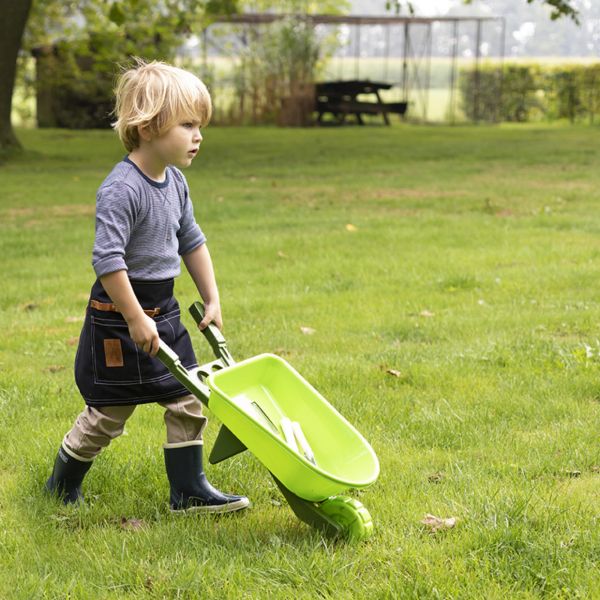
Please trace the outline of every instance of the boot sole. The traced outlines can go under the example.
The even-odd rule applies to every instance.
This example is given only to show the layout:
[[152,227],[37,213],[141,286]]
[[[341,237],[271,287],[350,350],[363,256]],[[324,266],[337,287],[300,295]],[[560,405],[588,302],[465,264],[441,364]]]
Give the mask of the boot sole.
[[248,499],[242,499],[237,501],[220,505],[191,506],[184,509],[176,509],[170,508],[170,513],[175,514],[202,513],[219,514],[238,511],[250,506],[250,503]]

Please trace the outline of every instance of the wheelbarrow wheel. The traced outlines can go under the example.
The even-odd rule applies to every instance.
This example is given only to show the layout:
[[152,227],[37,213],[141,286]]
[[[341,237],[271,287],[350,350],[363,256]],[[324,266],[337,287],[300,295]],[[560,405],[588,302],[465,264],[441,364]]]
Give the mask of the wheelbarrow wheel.
[[320,510],[324,514],[338,526],[342,535],[350,540],[355,541],[365,540],[371,536],[373,529],[373,524],[371,516],[367,509],[358,500],[345,496],[334,496],[322,502],[319,506]]

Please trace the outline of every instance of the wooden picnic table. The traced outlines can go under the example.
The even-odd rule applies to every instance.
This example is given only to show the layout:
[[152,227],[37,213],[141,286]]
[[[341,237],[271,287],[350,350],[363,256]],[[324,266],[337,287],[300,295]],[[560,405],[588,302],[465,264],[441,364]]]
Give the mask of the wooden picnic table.
[[[316,99],[316,109],[319,114],[317,122],[321,123],[324,113],[332,113],[339,123],[344,124],[347,114],[354,114],[359,124],[364,125],[362,114],[381,114],[386,125],[390,125],[389,113],[404,115],[407,108],[407,102],[386,103],[382,99],[379,92],[383,90],[388,90],[392,88],[392,84],[365,80],[349,80],[345,81],[333,81],[317,83],[315,87]],[[374,101],[361,101],[356,98],[360,95],[374,95]]]

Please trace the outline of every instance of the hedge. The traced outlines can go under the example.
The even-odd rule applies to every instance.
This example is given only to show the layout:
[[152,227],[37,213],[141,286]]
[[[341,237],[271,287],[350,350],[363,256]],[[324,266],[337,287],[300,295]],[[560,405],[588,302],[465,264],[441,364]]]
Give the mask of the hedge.
[[596,116],[600,116],[600,63],[595,64],[546,67],[538,64],[505,64],[502,68],[495,65],[485,65],[478,70],[472,69],[463,69],[459,74],[459,85],[462,111],[469,120],[494,122],[503,121],[523,122],[566,119],[573,123],[586,120],[593,124]]

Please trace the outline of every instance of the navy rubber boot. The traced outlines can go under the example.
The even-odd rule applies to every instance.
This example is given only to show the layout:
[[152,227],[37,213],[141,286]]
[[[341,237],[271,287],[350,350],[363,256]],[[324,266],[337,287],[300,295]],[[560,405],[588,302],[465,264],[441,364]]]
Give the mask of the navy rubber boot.
[[56,458],[52,474],[45,484],[46,491],[61,498],[64,504],[70,504],[80,502],[84,500],[81,488],[82,483],[85,476],[92,464],[93,460],[78,460],[61,445]]
[[203,471],[202,450],[202,443],[198,441],[194,441],[181,444],[165,444],[164,449],[165,464],[170,486],[170,505],[172,513],[199,512],[222,513],[237,511],[248,507],[250,503],[247,497],[225,494],[213,487],[208,481]]

